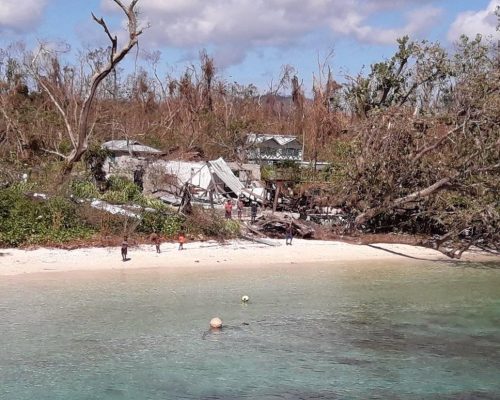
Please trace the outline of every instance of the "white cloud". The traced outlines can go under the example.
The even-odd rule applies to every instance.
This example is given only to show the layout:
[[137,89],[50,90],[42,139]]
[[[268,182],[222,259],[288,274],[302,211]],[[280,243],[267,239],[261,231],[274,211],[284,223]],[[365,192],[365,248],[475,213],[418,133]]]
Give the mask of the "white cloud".
[[491,0],[486,9],[478,11],[469,11],[460,13],[452,24],[448,33],[448,39],[451,41],[457,40],[462,34],[464,34],[470,37],[474,37],[478,34],[485,36],[500,37],[499,31],[496,31],[497,21],[497,17],[495,14],[496,7],[500,5],[499,0]]
[[[439,0],[245,0],[142,0],[138,3],[141,19],[151,25],[142,38],[143,46],[160,46],[164,45],[185,48],[211,47],[215,49],[215,53],[223,54],[228,63],[236,63],[242,60],[248,51],[263,46],[274,46],[278,47],[297,46],[307,35],[320,31],[325,32],[325,41],[331,40],[332,36],[347,36],[366,43],[393,44],[396,38],[407,34],[411,36],[417,35],[435,22],[440,13],[440,9],[428,5]],[[395,26],[381,27],[372,25],[370,19],[375,15],[383,20],[385,10],[401,16],[402,23],[398,22]],[[117,8],[111,0],[102,0],[102,7],[107,11]]]
[[371,26],[366,23],[365,16],[361,15],[355,11],[351,11],[345,15],[336,16],[331,19],[331,27],[333,31],[354,37],[361,42],[375,44],[394,44],[397,38],[407,35],[412,36],[421,32],[425,29],[433,25],[442,12],[441,9],[429,6],[425,6],[406,15],[406,25],[392,28],[380,28]]
[[41,20],[43,12],[47,3],[47,0],[0,0],[0,32],[6,31],[25,32],[34,30],[33,25],[37,24]]

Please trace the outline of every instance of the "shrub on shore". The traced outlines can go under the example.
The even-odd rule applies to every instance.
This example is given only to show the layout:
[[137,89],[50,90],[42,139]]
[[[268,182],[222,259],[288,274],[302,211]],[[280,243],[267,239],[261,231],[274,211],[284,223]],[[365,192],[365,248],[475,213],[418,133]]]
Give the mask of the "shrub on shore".
[[94,209],[87,201],[80,204],[60,195],[54,195],[47,199],[38,199],[27,194],[33,191],[33,187],[22,183],[0,190],[0,247],[22,247],[34,245],[58,246],[63,244],[80,243],[92,240],[92,244],[104,243],[109,245],[109,238],[135,233],[145,237],[154,232],[161,234],[165,239],[176,239],[181,231],[196,239],[209,238],[220,240],[238,237],[240,226],[237,221],[226,220],[216,211],[194,207],[192,215],[183,216],[159,200],[144,196],[133,183],[120,179],[110,183],[111,189],[103,194],[89,181],[80,180],[72,182],[70,186],[73,196],[88,200],[98,198],[115,204],[139,206],[137,219]]
[[46,245],[64,243],[72,240],[89,238],[96,231],[88,223],[80,218],[77,209],[77,205],[68,200],[61,197],[54,197],[46,201],[38,201],[25,195],[26,186],[21,184],[0,190],[0,246],[7,246]]

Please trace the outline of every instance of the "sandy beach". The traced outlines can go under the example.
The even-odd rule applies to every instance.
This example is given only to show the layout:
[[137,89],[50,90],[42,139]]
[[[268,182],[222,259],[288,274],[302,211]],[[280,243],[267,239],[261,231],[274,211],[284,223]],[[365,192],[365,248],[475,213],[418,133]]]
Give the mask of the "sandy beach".
[[[245,241],[233,241],[223,244],[214,241],[186,243],[185,250],[179,251],[175,243],[162,243],[162,253],[157,254],[152,245],[143,245],[129,248],[128,262],[122,262],[119,248],[89,248],[70,250],[43,248],[34,250],[0,249],[0,275],[17,275],[33,273],[79,271],[120,270],[125,269],[170,268],[260,268],[270,265],[283,264],[299,264],[325,262],[335,264],[353,261],[405,260],[426,261],[451,261],[440,252],[431,249],[401,244],[388,244],[356,245],[339,242],[321,241],[311,241],[296,239],[292,246],[285,246],[283,241],[274,241],[278,246],[271,246]],[[461,261],[500,261],[500,257],[481,252],[471,251],[463,255]]]

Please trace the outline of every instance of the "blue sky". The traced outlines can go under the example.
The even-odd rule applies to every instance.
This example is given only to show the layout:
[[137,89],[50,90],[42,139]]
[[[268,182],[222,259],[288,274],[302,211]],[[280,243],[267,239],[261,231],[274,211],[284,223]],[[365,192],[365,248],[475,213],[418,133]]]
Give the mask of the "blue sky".
[[[342,81],[345,74],[354,75],[374,62],[390,56],[394,51],[395,38],[406,34],[415,39],[430,39],[451,48],[454,40],[462,33],[472,35],[479,33],[498,39],[499,32],[495,31],[497,20],[493,12],[500,0],[254,0],[139,0],[140,19],[150,26],[141,37],[139,56],[148,51],[160,50],[163,72],[179,73],[188,64],[195,61],[200,50],[205,49],[214,57],[219,73],[228,80],[245,84],[254,83],[263,90],[278,77],[282,64],[293,65],[308,88],[311,83],[313,74],[318,74],[318,60],[322,60],[333,49],[333,56],[328,60],[338,80]],[[113,0],[0,0],[0,46],[21,40],[32,46],[41,41],[70,43],[72,50],[108,44],[101,28],[91,19],[91,12],[106,19],[114,31],[122,34],[122,16]]]

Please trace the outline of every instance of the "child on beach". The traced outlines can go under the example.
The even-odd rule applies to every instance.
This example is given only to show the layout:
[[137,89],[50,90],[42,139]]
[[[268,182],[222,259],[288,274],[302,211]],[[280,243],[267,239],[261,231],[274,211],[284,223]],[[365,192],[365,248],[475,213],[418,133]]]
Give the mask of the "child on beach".
[[227,219],[231,219],[232,217],[232,211],[233,205],[231,200],[229,198],[224,206],[225,210],[225,218]]
[[237,202],[237,212],[238,218],[241,222],[242,218],[242,217],[244,206],[243,200],[240,197]]
[[184,233],[181,232],[179,235],[178,239],[179,245],[179,246],[178,250],[182,250],[184,249],[183,246],[185,242],[185,237]]
[[129,238],[126,236],[124,236],[121,246],[121,249],[122,261],[127,261],[128,243],[127,239]]
[[251,207],[251,223],[254,224],[256,220],[257,214],[257,204],[256,202],[252,202]]
[[292,245],[293,233],[293,228],[291,223],[287,225],[286,232],[286,245]]
[[151,241],[155,246],[157,254],[161,252],[160,249],[161,240],[159,235],[155,232],[153,234],[152,232],[151,238],[150,236]]

